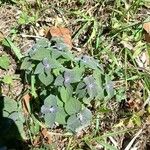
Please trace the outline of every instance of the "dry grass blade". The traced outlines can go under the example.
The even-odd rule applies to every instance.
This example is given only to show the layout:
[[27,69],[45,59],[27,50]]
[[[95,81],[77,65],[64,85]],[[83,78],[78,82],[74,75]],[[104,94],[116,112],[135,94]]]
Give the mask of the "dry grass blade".
[[129,143],[125,149],[126,150],[130,150],[130,149],[135,141],[139,136],[142,132],[143,130],[144,129],[140,129],[136,134],[134,137]]

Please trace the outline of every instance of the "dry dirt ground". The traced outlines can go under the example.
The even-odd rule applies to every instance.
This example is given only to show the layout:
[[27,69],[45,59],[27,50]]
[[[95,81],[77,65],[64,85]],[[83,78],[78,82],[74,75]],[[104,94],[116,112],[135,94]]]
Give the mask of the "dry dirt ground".
[[[24,25],[18,25],[17,21],[21,12],[21,8],[18,6],[9,4],[5,4],[0,7],[0,41],[4,37],[12,37],[12,39],[15,43],[21,50],[23,54],[26,54],[29,48],[33,46],[34,40],[34,36],[43,36],[44,34],[43,30],[51,26],[57,25],[58,26],[67,26],[73,33],[79,29],[80,25],[75,23],[74,19],[78,19],[68,14],[63,15],[59,12],[52,8],[46,10],[41,12],[43,13],[38,20],[34,25],[30,24]],[[21,77],[20,76],[21,73],[19,69],[19,64],[16,58],[9,49],[7,49],[1,45],[0,48],[0,55],[4,54],[8,55],[11,61],[11,65],[7,71],[0,69],[0,79],[6,75],[11,75],[17,78],[13,80],[13,85],[2,84],[1,92],[4,96],[8,96],[15,99],[22,95],[23,89],[24,91],[25,86]],[[120,149],[124,150],[125,147],[132,141],[138,132],[142,130],[141,134],[135,140],[133,144],[134,145],[132,150],[150,150],[150,118],[144,116],[141,127],[134,128],[133,132],[131,132],[118,136],[114,139]],[[101,117],[101,124],[100,122],[101,133],[105,133],[105,132],[113,129],[117,131],[125,128],[125,125],[121,126],[121,121],[126,117],[123,113],[127,108],[124,103],[119,104],[113,101],[108,104],[108,108],[112,111],[106,115],[104,113]],[[103,23],[107,23],[109,19],[109,8],[106,8],[100,11],[101,7],[98,12],[98,7],[94,6],[94,2],[90,1],[88,2],[81,9],[94,12],[96,17],[100,15],[103,19]],[[78,135],[72,138],[72,145],[73,149],[77,149],[81,148],[85,150],[89,149],[87,145],[83,139],[85,135],[90,135],[91,129],[93,125]],[[138,83],[134,84],[127,94],[128,99],[135,99],[137,106],[137,110],[139,106],[144,104],[141,101],[141,93],[136,92],[142,90],[142,86],[139,81]],[[84,46],[84,39],[87,34],[88,33],[84,33],[80,38],[73,40],[74,47],[74,51],[77,53],[81,52],[88,53],[89,49],[89,45]],[[60,136],[54,135],[56,136],[52,136],[52,140],[56,145],[57,149],[63,150],[68,144],[71,138],[63,138]],[[65,3],[60,3],[56,1],[52,1],[55,7],[68,9],[73,6],[75,10],[80,7],[74,2],[69,1],[67,5],[63,4]],[[95,149],[99,150],[103,149],[95,141],[91,139],[91,142],[95,148]],[[40,144],[45,143],[47,139],[43,140],[40,133],[38,139]],[[142,11],[143,15],[140,19],[144,18],[144,12],[148,10],[144,8]],[[63,133],[62,129],[57,129],[55,132]],[[119,120],[120,126],[116,127],[114,126]],[[17,29],[17,33],[13,33],[14,29]],[[106,27],[105,33],[109,32]],[[116,45],[114,45],[114,49],[117,50]],[[47,1],[46,2],[41,5],[46,5]],[[39,147],[38,143],[35,147]],[[34,7],[34,4],[31,6]],[[133,108],[136,109],[136,106]],[[129,111],[132,112],[132,110]],[[112,141],[112,139],[109,140]]]

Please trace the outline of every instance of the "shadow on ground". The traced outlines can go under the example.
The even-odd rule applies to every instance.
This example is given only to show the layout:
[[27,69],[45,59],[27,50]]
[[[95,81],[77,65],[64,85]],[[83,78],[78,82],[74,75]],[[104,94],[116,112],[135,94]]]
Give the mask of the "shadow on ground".
[[3,113],[4,101],[4,97],[0,96],[0,150],[7,150],[11,149],[16,150],[27,150],[29,149],[26,143],[23,141],[18,129],[15,123],[12,119],[5,117],[3,117]]

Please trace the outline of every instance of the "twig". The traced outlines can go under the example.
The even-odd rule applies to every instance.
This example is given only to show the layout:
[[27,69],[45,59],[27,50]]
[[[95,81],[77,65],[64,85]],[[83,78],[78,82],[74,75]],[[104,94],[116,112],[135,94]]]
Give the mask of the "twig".
[[134,137],[129,143],[125,149],[126,150],[130,150],[131,147],[137,138],[142,132],[142,129],[140,129],[136,134]]
[[43,38],[45,37],[31,35],[21,34],[20,34],[23,38],[27,38],[25,37],[32,38]]
[[143,107],[144,109],[146,105],[149,104],[150,104],[150,93],[148,97],[146,100],[143,105]]
[[109,136],[110,141],[111,141],[117,149],[118,145],[116,141],[115,141],[113,137]]

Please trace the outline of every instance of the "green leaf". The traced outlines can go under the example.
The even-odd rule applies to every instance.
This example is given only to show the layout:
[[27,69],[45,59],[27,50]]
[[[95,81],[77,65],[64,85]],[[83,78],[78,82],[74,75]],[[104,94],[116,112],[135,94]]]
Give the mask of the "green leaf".
[[86,95],[87,94],[85,86],[86,86],[85,83],[81,82],[79,82],[78,86],[77,84],[76,92],[75,92],[79,99],[80,98],[84,98]]
[[103,107],[98,110],[102,113],[108,113],[112,111],[106,107]]
[[98,94],[98,85],[97,85],[95,80],[92,75],[87,77],[86,78],[85,76],[84,81],[86,85],[87,92],[91,99],[92,98],[93,98],[97,96]]
[[18,120],[15,122],[18,128],[20,136],[19,134],[20,138],[20,140],[25,139],[23,140],[27,139],[27,138],[24,128],[23,122],[19,120]]
[[87,98],[88,97],[83,97],[82,102],[83,100],[83,103],[87,105],[91,105],[91,101],[94,99],[89,97]]
[[74,56],[71,52],[67,51],[63,53],[62,52],[62,56],[68,60],[74,61]]
[[89,68],[94,69],[98,69],[98,68],[102,69],[102,68],[99,64],[97,60],[92,57],[88,56],[89,55],[84,55],[82,59],[80,60],[81,64],[82,64]]
[[121,101],[127,98],[126,97],[125,87],[122,87],[117,90],[116,91],[116,95],[115,93],[116,97],[116,101],[118,102],[122,102]]
[[69,95],[65,87],[63,87],[65,86],[61,87],[60,92],[61,98],[63,102],[65,102],[69,99]]
[[18,21],[19,24],[25,24],[26,22],[24,18],[19,18]]
[[78,132],[89,125],[91,121],[92,117],[92,114],[90,110],[86,108],[85,109],[78,113],[79,114],[74,115],[74,114],[69,117],[67,121],[67,129],[68,129],[74,132]]
[[61,52],[57,50],[52,50],[52,58],[56,59],[61,56],[62,52]]
[[57,103],[58,107],[64,107],[64,102],[59,99],[58,99]]
[[[49,125],[47,126],[52,127],[53,123],[54,124],[56,116],[57,110],[57,97],[56,96],[51,94],[52,95],[50,95],[44,100],[44,104],[41,108],[41,112],[44,113],[44,118],[46,125]],[[52,111],[48,111],[52,108],[54,108],[54,111],[50,112]]]
[[65,103],[69,100],[72,95],[72,88],[70,87],[71,88],[67,87],[65,88],[64,86],[60,88],[60,93],[62,101]]
[[39,63],[36,67],[34,73],[35,74],[45,73],[44,72],[44,65],[41,63]]
[[81,110],[81,106],[82,106],[80,101],[74,98],[70,98],[66,103],[65,105],[65,109],[66,111],[69,115],[77,113]]
[[93,76],[96,82],[97,86],[97,90],[98,90],[96,98],[97,99],[101,100],[104,99],[104,90],[102,78],[102,74],[101,70],[97,69],[93,71]]
[[59,76],[60,74],[60,69],[56,68],[58,69],[54,68],[56,69],[53,69],[53,73],[55,76]]
[[31,75],[31,93],[34,98],[37,98],[36,87],[35,86],[36,80],[35,79],[35,75]]
[[29,17],[26,12],[22,12],[17,22],[19,23],[17,24],[25,24],[30,22],[28,21],[29,19],[28,20]]
[[7,76],[3,76],[5,77],[1,80],[6,84],[12,85],[13,84],[13,80],[11,76],[9,75],[5,75]]
[[4,110],[10,113],[16,111],[17,111],[18,107],[17,106],[17,102],[15,100],[11,99],[8,97],[4,97],[4,106],[3,110]]
[[[81,69],[77,67],[73,68],[75,69],[66,69],[66,71],[64,73],[64,80],[66,85],[67,83],[67,85],[71,83],[75,83],[80,81],[81,79],[82,73],[82,69]],[[68,79],[68,82],[66,82],[66,79]]]
[[72,115],[68,118],[67,123],[67,127],[66,125],[67,130],[71,130],[72,132],[76,132],[76,129],[80,127],[81,125],[80,120],[75,116],[77,115]]
[[106,75],[105,78],[106,84],[105,88],[107,93],[107,97],[105,97],[106,100],[111,99],[114,95],[114,88],[113,81],[111,81],[110,76]]
[[9,115],[9,113],[8,112],[4,110],[3,113],[3,117],[8,117]]
[[82,131],[81,130],[89,125],[90,125],[90,123],[92,119],[92,114],[90,110],[86,108],[84,109],[80,112],[77,114],[77,119],[79,120],[80,124],[81,125],[76,128],[76,132]]
[[83,74],[85,70],[86,69],[82,67],[78,68],[80,67],[76,67],[72,69],[73,74],[74,72],[75,78],[75,82],[79,82],[80,81]]
[[39,73],[38,77],[41,82],[46,86],[50,85],[52,82],[54,78],[53,79],[53,75],[50,75],[52,74],[46,75],[44,72],[40,74]]
[[78,98],[84,98],[86,95],[87,94],[86,89],[82,89],[80,90],[76,93],[78,96]]
[[28,70],[31,66],[32,65],[30,61],[29,57],[25,57],[27,58],[24,58],[21,65],[21,69],[26,70]]
[[39,48],[41,47],[48,48],[52,49],[49,47],[51,43],[50,42],[47,38],[41,38],[37,40],[36,39],[36,44],[37,48],[41,49]]
[[49,127],[52,127],[53,123],[54,124],[56,116],[56,113],[48,113],[44,115],[45,124]]
[[24,117],[22,113],[22,112],[18,110],[18,112],[16,109],[16,111],[10,114],[9,117],[10,118],[15,121],[21,121],[23,124],[25,121]]
[[48,61],[50,65],[50,68],[58,68],[56,69],[60,68],[63,68],[63,66],[56,60],[52,58],[49,58]]
[[49,106],[57,106],[57,97],[54,95],[50,94],[44,101],[44,105]]
[[4,55],[0,57],[0,67],[3,69],[7,70],[9,68],[10,62],[9,57],[5,55]]
[[19,59],[20,61],[23,56],[21,53],[20,49],[17,47],[15,45],[11,40],[10,38],[5,38],[4,43],[3,41],[3,45],[5,42],[5,45],[11,48],[15,54],[18,59]]
[[24,127],[23,125],[24,121],[21,121],[24,119],[20,119],[20,116],[24,116],[19,114],[23,114],[20,112],[13,111],[7,118],[7,120],[5,117],[6,122],[9,121],[11,122],[9,123],[13,123],[8,126],[10,127],[6,126],[7,129],[4,129],[5,134],[6,138],[8,135],[9,139],[10,137],[19,139],[20,141],[23,137],[23,139],[26,139],[26,136],[24,131]]
[[33,51],[32,49],[30,53],[32,52],[31,57],[31,59],[36,60],[42,61],[44,58],[49,58],[47,59],[51,58],[50,54],[50,50],[45,48],[41,47],[41,49],[36,49]]
[[106,87],[106,91],[108,95],[106,99],[111,99],[114,95],[113,83],[111,82],[107,84]]
[[64,108],[59,107],[58,110],[57,114],[56,115],[56,122],[60,124],[66,124],[66,117],[68,116],[65,111]]
[[61,75],[57,76],[57,78],[55,80],[54,85],[58,86],[62,86],[64,81],[64,79],[62,75]]
[[136,114],[134,114],[132,118],[132,119],[136,125],[140,127],[142,123],[140,116]]
[[92,114],[90,110],[86,108],[84,109],[79,113],[82,117],[81,120],[80,120],[82,125],[85,126],[89,125],[91,120],[92,120]]
[[93,71],[93,76],[95,79],[98,86],[102,87],[102,78],[101,74],[102,74],[100,70],[98,69],[97,69]]
[[39,133],[40,129],[40,126],[32,117],[33,121],[30,125],[30,130],[33,135],[37,135]]

